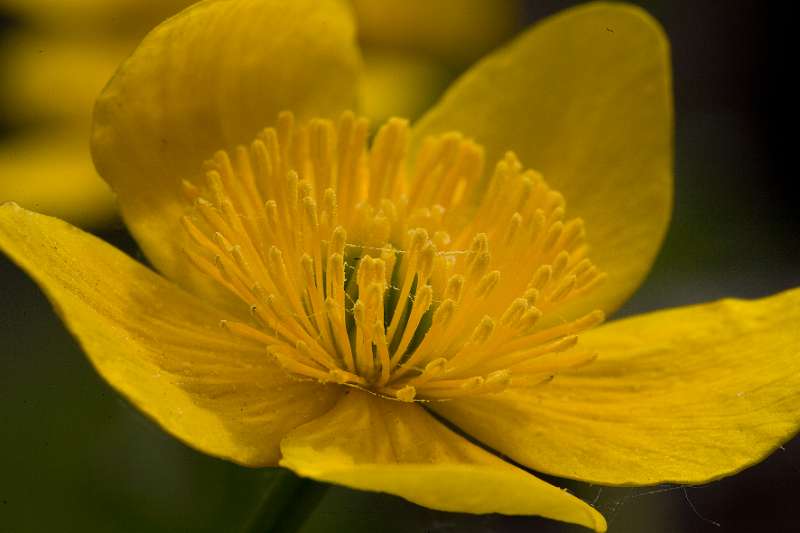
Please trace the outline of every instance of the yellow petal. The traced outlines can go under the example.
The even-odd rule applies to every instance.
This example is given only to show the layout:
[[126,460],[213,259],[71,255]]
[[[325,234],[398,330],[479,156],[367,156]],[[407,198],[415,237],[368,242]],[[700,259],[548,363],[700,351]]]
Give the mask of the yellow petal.
[[117,193],[123,218],[152,263],[169,277],[189,285],[194,272],[181,250],[183,235],[179,224],[185,206],[180,187],[181,179],[194,178],[201,172],[202,163],[218,149],[229,149],[238,143],[249,143],[261,128],[272,124],[281,110],[290,109],[302,120],[314,116],[331,116],[354,104],[360,60],[354,41],[354,25],[347,6],[341,1],[298,0],[290,2],[275,0],[208,0],[192,6],[153,30],[107,85],[95,107],[92,153],[98,170]]
[[110,224],[116,215],[115,201],[108,185],[98,177],[92,165],[88,145],[88,130],[67,129],[63,131],[46,130],[37,134],[14,138],[0,145],[0,166],[4,175],[0,181],[0,202],[13,201],[25,207],[44,213],[66,219],[75,224],[85,227],[100,227]]
[[360,104],[360,111],[375,123],[380,124],[392,117],[401,117],[413,120],[422,114],[436,99],[446,87],[451,77],[450,69],[440,63],[417,54],[387,49],[366,49],[364,54],[365,68],[362,80],[362,90]]
[[538,471],[603,484],[701,483],[734,473],[761,460],[800,430],[800,288],[755,301],[731,300],[658,312],[612,323],[582,335],[584,347],[600,352],[598,361],[570,375],[558,375],[552,383],[526,392],[510,392],[491,397],[436,404],[435,410],[495,449]]
[[508,150],[515,150],[524,165],[541,171],[548,182],[567,197],[567,214],[585,219],[592,259],[608,276],[608,280],[584,300],[577,314],[597,308],[612,312],[637,287],[649,269],[662,241],[670,214],[672,190],[672,101],[668,44],[662,29],[653,19],[637,7],[615,4],[591,4],[565,11],[538,24],[508,46],[478,63],[450,88],[439,103],[425,115],[415,129],[416,142],[428,135],[455,129],[469,135],[485,146],[487,163],[497,161]]
[[501,43],[516,31],[522,16],[523,3],[519,0],[352,0],[358,22],[360,39],[367,45],[402,49],[433,57],[453,65],[467,64]]
[[537,515],[582,525],[600,531],[605,531],[605,521],[594,509],[580,500],[497,458],[447,429],[417,405],[382,399],[354,390],[342,398],[335,408],[322,417],[296,429],[281,444],[282,458],[280,464],[303,476],[365,490],[386,492],[433,509],[481,514],[494,512],[517,515]]
[[173,435],[200,451],[249,465],[271,465],[277,460],[279,439],[290,430],[328,410],[337,397],[337,390],[291,380],[269,363],[263,349],[253,348],[225,333],[219,324],[219,311],[188,294],[104,242],[61,221],[6,204],[0,207],[0,248],[36,280],[102,376],[132,402]]

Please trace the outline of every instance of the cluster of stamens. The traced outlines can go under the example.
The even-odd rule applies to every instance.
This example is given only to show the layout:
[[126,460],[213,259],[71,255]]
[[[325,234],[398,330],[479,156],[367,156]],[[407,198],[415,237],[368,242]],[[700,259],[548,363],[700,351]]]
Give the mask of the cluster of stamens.
[[299,126],[289,112],[280,114],[276,127],[265,129],[250,146],[219,152],[206,165],[204,181],[183,183],[191,208],[182,222],[193,243],[185,250],[196,266],[249,306],[251,321],[221,323],[234,335],[264,346],[268,354],[293,377],[357,387],[401,401],[442,400],[541,384],[561,370],[589,363],[595,355],[574,349],[578,333],[603,321],[599,310],[570,321],[561,320],[558,309],[591,289],[604,277],[588,259],[583,223],[580,219],[565,220],[565,201],[534,171],[524,170],[512,152],[497,164],[488,186],[480,188],[484,158],[480,146],[454,132],[425,140],[412,166],[408,164],[409,130],[406,121],[394,118],[381,128],[368,148],[368,122],[347,112],[336,122],[318,119]]

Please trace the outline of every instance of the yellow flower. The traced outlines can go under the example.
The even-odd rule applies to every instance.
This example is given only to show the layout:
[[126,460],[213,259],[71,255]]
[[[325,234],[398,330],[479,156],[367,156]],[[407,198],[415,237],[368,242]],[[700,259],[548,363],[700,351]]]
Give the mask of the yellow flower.
[[0,246],[37,280],[103,377],[174,436],[201,451],[248,466],[284,466],[303,476],[360,489],[388,492],[435,509],[476,513],[535,514],[605,531],[605,520],[592,507],[487,450],[491,449],[532,470],[603,484],[703,483],[759,462],[800,427],[800,289],[756,301],[726,301],[659,312],[594,327],[634,291],[651,265],[668,223],[671,200],[671,93],[667,42],[657,23],[636,7],[591,3],[548,19],[470,69],[412,129],[400,118],[386,122],[367,149],[367,122],[346,111],[356,103],[360,64],[350,12],[337,0],[209,0],[192,7],[153,30],[108,84],[96,106],[92,153],[99,171],[117,192],[124,220],[160,276],[99,240],[65,223],[9,205],[0,208]]
[[[84,227],[101,227],[112,221],[116,213],[114,198],[106,183],[97,176],[88,153],[91,108],[96,97],[115,68],[152,26],[194,2],[190,0],[163,0],[148,2],[133,0],[0,0],[0,10],[20,16],[26,25],[8,36],[4,83],[0,96],[5,113],[17,123],[30,125],[21,133],[0,144],[0,163],[5,177],[0,180],[0,201],[13,200],[23,206],[64,219]],[[365,47],[365,64],[360,111],[373,119],[384,120],[394,113],[416,118],[446,86],[454,68],[477,57],[513,33],[521,10],[519,1],[471,0],[445,0],[437,3],[432,14],[427,0],[359,0],[352,2]],[[392,27],[403,31],[388,31],[387,21],[394,21]]]

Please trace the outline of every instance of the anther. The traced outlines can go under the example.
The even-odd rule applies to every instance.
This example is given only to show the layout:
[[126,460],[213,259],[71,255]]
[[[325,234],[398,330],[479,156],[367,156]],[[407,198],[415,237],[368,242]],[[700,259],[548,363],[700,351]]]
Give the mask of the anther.
[[441,303],[434,313],[432,320],[434,325],[445,326],[449,322],[452,317],[456,307],[454,300],[448,298]]
[[490,316],[484,316],[481,321],[471,334],[470,341],[471,344],[481,344],[487,340],[493,332],[495,327],[495,322]]
[[[474,189],[482,174],[483,148],[456,132],[424,140],[406,182],[407,122],[396,118],[386,123],[368,148],[368,121],[345,112],[336,123],[322,118],[299,124],[291,113],[280,113],[276,127],[264,129],[251,144],[231,152],[218,151],[204,167],[200,181],[179,183],[191,213],[179,219],[187,235],[186,254],[198,270],[238,297],[252,318],[248,323],[220,322],[234,336],[263,346],[286,372],[298,378],[368,389],[376,394],[406,402],[442,400],[500,392],[507,387],[537,385],[561,370],[591,363],[593,355],[573,350],[578,334],[604,320],[599,310],[570,321],[544,316],[563,302],[581,296],[606,278],[588,259],[584,223],[580,218],[566,219],[566,202],[537,172],[525,169],[512,151],[496,164],[485,193]],[[568,316],[569,306],[558,310]]]
[[479,282],[475,291],[476,296],[479,300],[487,298],[489,296],[500,280],[500,271],[496,270],[485,274]]
[[414,386],[406,385],[400,389],[395,393],[395,397],[399,400],[405,402],[411,402],[415,399],[417,392]]

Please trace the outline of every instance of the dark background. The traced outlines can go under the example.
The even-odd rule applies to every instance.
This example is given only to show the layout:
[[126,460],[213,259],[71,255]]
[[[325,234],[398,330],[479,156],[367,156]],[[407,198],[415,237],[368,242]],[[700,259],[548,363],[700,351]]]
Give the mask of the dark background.
[[[797,64],[790,43],[789,14],[776,8],[776,3],[748,1],[663,2],[639,2],[664,24],[673,46],[676,113],[676,193],[673,223],[651,276],[620,315],[731,296],[755,298],[800,285],[800,261],[798,199],[793,186],[796,133],[789,126],[793,87],[785,81]],[[196,453],[165,434],[126,403],[96,375],[35,285],[11,263],[0,257],[0,522],[0,532],[89,531],[119,532],[238,531],[252,518],[253,510],[271,489],[274,471],[245,469]],[[608,518],[612,532],[800,531],[796,508],[800,492],[800,439],[795,439],[762,463],[735,476],[700,487],[603,488],[551,478],[591,502]],[[426,510],[392,497],[296,481],[287,483],[283,520],[277,531],[432,531],[437,532],[580,531],[584,529],[535,518],[457,515]],[[529,2],[526,15],[529,22],[578,2]],[[138,258],[142,256],[120,225],[99,234]]]

